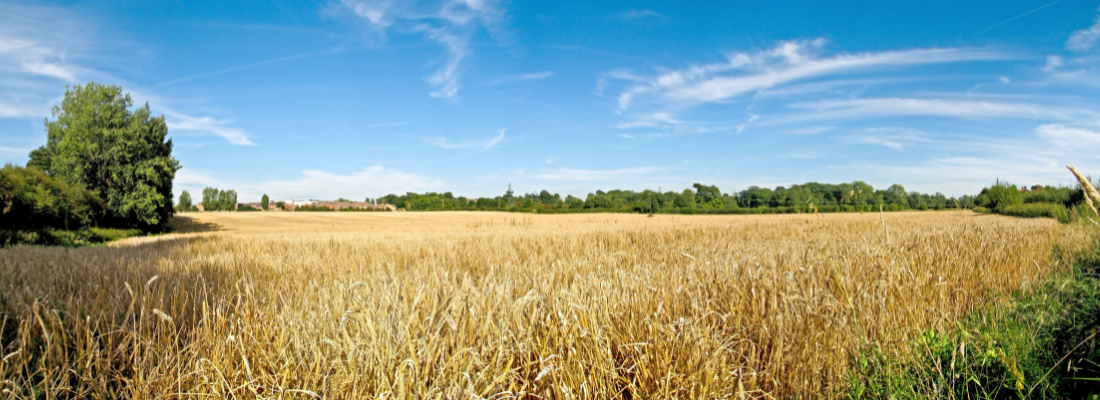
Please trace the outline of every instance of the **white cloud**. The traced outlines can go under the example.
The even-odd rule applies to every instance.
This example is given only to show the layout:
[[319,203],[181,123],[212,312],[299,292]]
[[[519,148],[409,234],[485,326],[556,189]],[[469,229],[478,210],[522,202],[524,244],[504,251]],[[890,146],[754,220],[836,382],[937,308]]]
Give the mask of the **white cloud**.
[[1100,134],[1096,131],[1089,129],[1068,126],[1061,124],[1055,123],[1053,124],[1045,124],[1038,126],[1035,130],[1040,137],[1046,139],[1059,146],[1077,148],[1092,148],[1100,144]]
[[44,117],[50,114],[50,104],[60,103],[63,86],[58,85],[93,81],[120,84],[137,105],[149,101],[156,112],[163,112],[171,130],[203,132],[224,138],[233,144],[242,145],[253,144],[243,131],[229,126],[230,121],[217,120],[209,116],[198,117],[172,109],[168,100],[161,99],[101,70],[78,65],[74,61],[91,62],[91,50],[101,50],[105,54],[114,54],[98,46],[94,27],[85,25],[79,17],[63,9],[48,7],[18,6],[0,3],[0,76],[11,79],[0,79],[0,118]]
[[8,147],[0,146],[0,154],[4,153],[19,154],[28,154],[33,150],[30,148],[20,148]]
[[265,192],[275,200],[293,199],[302,200],[313,198],[320,199],[334,199],[340,197],[356,199],[379,196],[391,193],[401,194],[410,191],[441,190],[445,183],[440,179],[375,165],[346,175],[316,170],[304,170],[301,177],[295,180],[282,180],[259,182],[241,182],[216,179],[209,173],[183,168],[177,172],[174,186],[179,190],[189,190],[194,198],[197,191],[201,197],[201,189],[206,186],[236,190],[241,200],[259,199]]
[[235,145],[254,145],[245,132],[239,129],[227,126],[233,121],[220,121],[209,116],[195,117],[177,112],[170,109],[166,109],[165,113],[169,129],[200,132],[214,135],[225,139]]
[[561,168],[551,172],[535,175],[535,178],[554,181],[594,181],[621,180],[636,177],[641,175],[659,172],[663,168],[655,167],[641,167],[635,168],[608,170],[591,170],[567,168]]
[[927,140],[922,132],[909,129],[901,128],[883,127],[885,128],[871,128],[865,129],[859,134],[844,138],[844,140],[850,143],[857,143],[879,145],[886,147],[893,150],[902,150],[905,146],[915,142],[926,142]]
[[648,18],[664,18],[664,15],[654,11],[646,9],[640,10],[632,10],[621,14],[620,18],[627,20],[641,19]]
[[1046,62],[1042,70],[1045,72],[1050,72],[1056,69],[1064,64],[1062,57],[1055,55],[1048,55],[1046,58]]
[[355,15],[367,21],[379,34],[384,35],[385,28],[393,23],[393,17],[390,12],[394,2],[387,0],[361,0],[357,1],[345,0],[341,0],[342,4]]
[[737,126],[736,129],[736,133],[739,134],[743,133],[746,128],[752,123],[760,118],[760,115],[754,114],[748,114],[749,116],[748,120],[744,123]]
[[657,112],[651,114],[643,115],[630,122],[626,122],[616,125],[616,128],[621,129],[644,128],[652,128],[662,126],[683,124],[683,122],[675,118],[675,116],[667,112]]
[[540,80],[552,77],[554,74],[548,71],[540,72],[508,76],[503,77],[492,81],[486,84],[486,86],[490,86],[525,81]]
[[0,118],[40,117],[42,117],[49,114],[49,107],[45,105],[37,107],[22,105],[12,105],[0,103]]
[[1075,120],[1097,118],[1098,113],[1085,109],[1048,106],[1026,103],[1017,103],[994,101],[900,98],[870,98],[866,99],[836,100],[791,104],[792,108],[814,112],[789,118],[782,122],[828,118],[860,118],[905,115],[929,115],[951,117],[1001,117],[1054,120]]
[[[1001,59],[1006,56],[996,51],[977,49],[923,49],[853,54],[843,54],[827,57],[819,56],[825,41],[818,39],[811,41],[797,41],[783,42],[770,50],[754,53],[735,53],[727,55],[727,61],[720,63],[693,66],[685,69],[669,71],[643,80],[630,79],[635,85],[619,94],[618,99],[620,111],[629,108],[638,97],[644,95],[653,95],[666,101],[691,103],[724,101],[743,94],[802,80],[886,68],[926,64]],[[618,78],[609,73],[605,77]]]
[[1066,41],[1065,46],[1069,50],[1081,52],[1085,52],[1091,49],[1092,47],[1100,37],[1100,17],[1098,17],[1092,26],[1074,32]]
[[76,81],[80,69],[66,60],[72,56],[82,56],[88,47],[85,30],[89,28],[72,22],[68,12],[51,8],[0,4],[0,70],[40,77],[44,77],[71,83]]
[[443,136],[434,138],[425,139],[425,142],[431,145],[447,149],[481,148],[485,150],[489,150],[505,138],[505,133],[507,128],[500,130],[498,135],[484,142],[462,142],[456,143],[450,141]]
[[421,33],[446,49],[446,59],[434,73],[424,78],[434,89],[428,93],[433,98],[455,98],[461,88],[460,79],[462,72],[462,62],[470,53],[469,40],[479,27],[485,28],[498,42],[503,43],[506,39],[502,28],[503,12],[494,0],[447,0],[427,6],[420,6],[408,3],[397,4],[388,0],[341,0],[342,5],[357,17],[365,21],[384,41],[386,31],[402,24],[408,24],[407,30]]

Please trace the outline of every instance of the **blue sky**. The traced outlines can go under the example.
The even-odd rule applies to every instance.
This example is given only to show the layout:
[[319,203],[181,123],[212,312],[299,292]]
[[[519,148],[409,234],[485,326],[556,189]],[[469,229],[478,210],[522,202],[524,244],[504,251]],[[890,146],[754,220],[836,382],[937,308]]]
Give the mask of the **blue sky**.
[[68,86],[92,81],[119,85],[167,119],[182,168],[176,177],[176,192],[211,186],[239,191],[242,199],[362,198],[409,191],[448,191],[469,196],[500,196],[510,182],[517,192],[549,191],[580,196],[600,188],[679,190],[701,181],[733,193],[746,187],[863,180],[879,188],[898,182],[915,191],[972,194],[998,178],[1022,184],[1069,184],[1067,163],[1100,177],[1100,18],[1100,1],[928,2],[551,2],[334,0],[330,1],[151,2],[111,1],[0,3],[0,162],[25,164],[28,152],[46,141],[42,122]]

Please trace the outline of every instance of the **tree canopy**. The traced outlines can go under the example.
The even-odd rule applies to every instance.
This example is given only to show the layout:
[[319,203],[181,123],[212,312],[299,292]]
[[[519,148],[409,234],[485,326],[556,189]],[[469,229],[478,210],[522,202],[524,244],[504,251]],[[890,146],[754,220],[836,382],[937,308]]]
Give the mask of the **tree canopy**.
[[84,188],[96,194],[104,202],[105,212],[102,222],[109,225],[151,229],[163,226],[173,213],[172,185],[175,173],[180,167],[179,162],[171,156],[172,140],[167,138],[168,129],[164,117],[153,117],[148,105],[131,110],[133,103],[128,93],[124,94],[119,86],[89,83],[83,86],[78,85],[67,90],[61,104],[51,109],[56,121],[45,120],[48,139],[45,145],[31,152],[28,164],[71,186]]

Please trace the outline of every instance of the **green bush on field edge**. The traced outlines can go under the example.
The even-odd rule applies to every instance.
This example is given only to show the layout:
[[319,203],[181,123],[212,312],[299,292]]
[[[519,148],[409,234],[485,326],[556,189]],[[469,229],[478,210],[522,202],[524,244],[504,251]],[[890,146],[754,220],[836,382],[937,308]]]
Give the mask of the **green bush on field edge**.
[[1063,204],[1043,203],[1025,203],[1006,206],[1001,210],[1001,214],[1012,216],[1028,218],[1043,218],[1041,217],[1051,218],[1063,223],[1069,223],[1069,216],[1066,208]]
[[40,230],[0,230],[0,247],[4,247],[19,244],[49,245],[54,246],[76,247],[99,244],[131,237],[144,235],[144,231],[137,229],[88,228],[79,230],[60,230],[47,228]]

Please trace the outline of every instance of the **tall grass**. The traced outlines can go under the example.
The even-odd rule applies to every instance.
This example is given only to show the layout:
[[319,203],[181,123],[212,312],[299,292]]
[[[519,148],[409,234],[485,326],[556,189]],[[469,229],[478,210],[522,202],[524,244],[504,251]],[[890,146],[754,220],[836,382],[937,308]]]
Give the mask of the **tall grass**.
[[[386,213],[313,214],[311,221],[285,212],[201,216],[222,227],[220,232],[146,238],[105,248],[57,249],[20,246],[0,251],[1,322],[0,391],[9,398],[157,398],[208,395],[218,398],[738,398],[838,398],[849,393],[850,357],[873,343],[899,361],[915,357],[908,345],[926,331],[949,331],[958,319],[1003,292],[1031,288],[1067,266],[1049,252],[1058,243],[1068,254],[1088,245],[1079,230],[1044,219],[1020,219],[953,212],[751,217],[532,216],[530,224],[480,226],[434,223],[433,216]],[[392,226],[390,230],[342,229],[341,222],[358,226]]]

